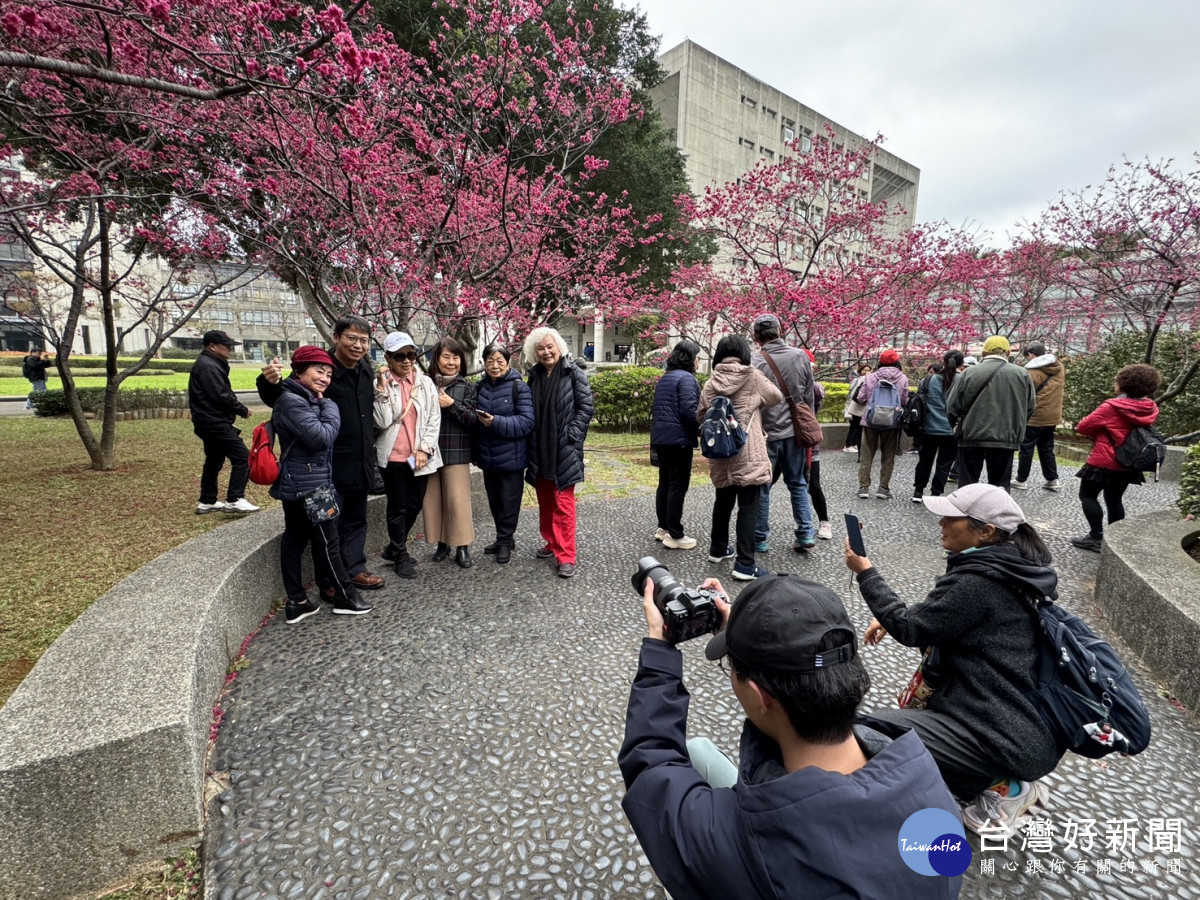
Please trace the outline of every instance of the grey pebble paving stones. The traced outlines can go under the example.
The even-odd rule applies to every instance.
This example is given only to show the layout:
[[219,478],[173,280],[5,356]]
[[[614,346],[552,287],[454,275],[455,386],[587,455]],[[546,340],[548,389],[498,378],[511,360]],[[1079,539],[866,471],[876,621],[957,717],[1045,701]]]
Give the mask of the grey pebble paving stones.
[[[654,553],[689,585],[716,574],[735,597],[742,585],[705,558],[713,489],[706,485],[688,493],[684,525],[701,543],[693,552],[669,551],[654,541],[653,495],[579,503],[579,575],[564,581],[532,554],[539,541],[536,510],[523,511],[512,563],[502,567],[479,551],[473,569],[428,562],[425,545],[416,545],[418,578],[402,581],[376,556],[371,568],[388,576],[386,589],[368,595],[376,612],[362,617],[316,616],[290,627],[277,615],[249,645],[247,666],[227,699],[212,766],[221,789],[207,831],[207,897],[225,900],[248,898],[664,898],[621,810],[623,787],[615,761],[644,621],[628,580],[638,557]],[[1013,839],[1006,850],[976,851],[962,892],[964,897],[1200,897],[1195,869],[1199,786],[1197,723],[1158,694],[1152,682],[1136,673],[1157,731],[1152,746],[1138,758],[1095,762],[1069,754],[1045,782],[1052,790],[1050,851]],[[842,563],[841,513],[850,506],[863,517],[868,554],[906,601],[920,600],[943,567],[935,517],[908,500],[915,455],[898,458],[891,501],[857,500],[854,456],[826,451],[821,470],[836,538],[803,555],[791,552],[790,508],[782,484],[773,491],[771,552],[759,556],[760,565],[817,578],[841,591],[859,631],[871,620]],[[1106,632],[1090,596],[1099,557],[1070,547],[1068,538],[1085,530],[1072,469],[1062,470],[1063,493],[1043,492],[1038,474],[1016,498],[1050,545],[1060,572],[1061,601]],[[727,683],[696,641],[685,647],[685,680],[692,694],[689,734],[706,734],[735,754],[741,718]],[[864,706],[890,706],[915,666],[918,653],[889,640],[865,652],[874,684]],[[1165,508],[1176,498],[1177,484],[1131,487],[1126,500],[1129,515]],[[1178,849],[1150,839],[1151,819],[1181,820]],[[1093,847],[1067,849],[1063,830],[1095,819]],[[1124,852],[1108,847],[1109,821],[1125,819],[1137,838]],[[486,510],[476,510],[479,548],[492,538]]]

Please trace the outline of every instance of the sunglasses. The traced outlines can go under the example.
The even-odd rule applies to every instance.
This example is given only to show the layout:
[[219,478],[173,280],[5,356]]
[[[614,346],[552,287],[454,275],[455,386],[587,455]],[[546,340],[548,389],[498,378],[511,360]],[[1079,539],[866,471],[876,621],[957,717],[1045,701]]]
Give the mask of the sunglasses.
[[412,361],[416,359],[417,355],[415,352],[409,351],[407,352],[398,352],[390,354],[391,358],[400,361]]

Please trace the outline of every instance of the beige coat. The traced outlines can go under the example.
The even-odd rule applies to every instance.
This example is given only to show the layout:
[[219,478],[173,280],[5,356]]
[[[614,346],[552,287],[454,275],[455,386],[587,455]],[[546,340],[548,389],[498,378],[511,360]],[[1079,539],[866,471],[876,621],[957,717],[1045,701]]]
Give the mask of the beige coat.
[[771,477],[771,467],[767,451],[765,434],[759,409],[775,405],[783,400],[782,392],[757,369],[727,358],[717,365],[701,392],[697,418],[702,421],[714,396],[719,394],[730,398],[739,421],[748,433],[747,442],[736,456],[728,459],[708,460],[710,476],[715,488],[769,484]]

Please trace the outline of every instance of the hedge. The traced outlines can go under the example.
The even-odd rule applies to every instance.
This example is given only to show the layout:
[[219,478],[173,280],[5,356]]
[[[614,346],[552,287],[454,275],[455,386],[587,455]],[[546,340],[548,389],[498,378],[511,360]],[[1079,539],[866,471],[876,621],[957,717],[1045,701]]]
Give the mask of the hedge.
[[[155,359],[150,360],[149,366],[161,370],[152,374],[186,373],[191,371],[194,361],[186,359]],[[90,370],[95,369],[104,370],[107,360],[97,357],[72,356],[70,361],[72,370]],[[24,357],[6,357],[0,359],[0,367],[10,367],[16,369],[19,375]],[[118,369],[124,369],[138,362],[141,358],[117,358]]]
[[[143,409],[174,408],[188,409],[188,392],[157,389],[120,390],[117,394],[117,410],[121,412]],[[48,390],[31,395],[36,416],[48,417],[69,415],[69,408],[64,390]],[[98,413],[102,410],[106,388],[82,388],[77,391],[84,412]]]

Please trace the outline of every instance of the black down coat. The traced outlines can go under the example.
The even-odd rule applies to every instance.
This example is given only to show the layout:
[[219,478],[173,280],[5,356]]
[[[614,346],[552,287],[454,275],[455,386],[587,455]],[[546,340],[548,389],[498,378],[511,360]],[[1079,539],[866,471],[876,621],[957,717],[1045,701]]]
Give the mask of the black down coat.
[[[584,481],[583,447],[594,410],[593,396],[585,373],[570,360],[564,358],[557,364],[564,368],[558,381],[558,393],[555,399],[555,415],[557,422],[558,459],[555,471],[543,472],[539,462],[539,434],[541,430],[550,427],[550,423],[537,419],[527,444],[527,460],[526,481],[533,486],[539,477],[555,482],[557,489],[561,490]],[[537,364],[530,372],[528,379],[534,402],[535,416],[541,391],[547,389],[550,377],[543,366]]]
[[336,404],[327,398],[319,399],[309,390],[291,377],[280,382],[281,391],[273,409],[271,422],[280,443],[280,476],[269,493],[280,500],[300,500],[304,494],[330,482],[332,450],[340,425],[340,415]]

